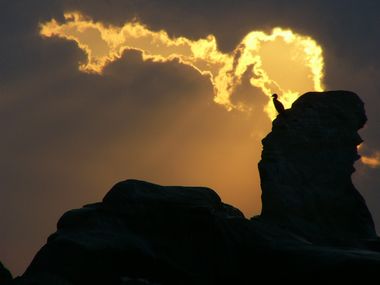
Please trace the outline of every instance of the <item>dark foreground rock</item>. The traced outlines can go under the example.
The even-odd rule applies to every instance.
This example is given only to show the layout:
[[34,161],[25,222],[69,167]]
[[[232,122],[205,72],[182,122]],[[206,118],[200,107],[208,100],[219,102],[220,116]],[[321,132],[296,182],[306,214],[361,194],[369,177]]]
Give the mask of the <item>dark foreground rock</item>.
[[354,171],[353,163],[360,158],[357,152],[357,147],[362,141],[357,131],[364,126],[367,119],[365,113],[363,103],[357,95],[351,92],[343,91],[333,91],[320,93],[314,92],[305,94],[294,103],[291,109],[280,115],[274,120],[272,131],[263,141],[262,159],[259,165],[262,193],[262,219],[282,226],[304,237],[313,242],[330,243],[334,240],[338,243],[355,243],[359,240],[372,239],[376,237],[374,223],[363,198],[355,188],[351,180],[351,175]]
[[[39,251],[23,276],[15,280],[14,284],[36,285],[129,284],[258,284],[276,281],[309,284],[327,282],[351,283],[355,281],[364,284],[377,277],[380,267],[380,252],[376,250],[378,242],[373,227],[373,222],[364,201],[352,185],[350,178],[353,162],[357,159],[356,146],[360,141],[356,133],[365,121],[364,109],[358,97],[352,93],[335,92],[319,94],[307,94],[296,102],[293,109],[274,120],[273,132],[264,141],[263,157],[260,166],[263,189],[263,215],[247,220],[238,209],[223,203],[213,190],[201,187],[166,187],[135,180],[128,180],[117,184],[107,193],[102,202],[84,206],[80,209],[67,212],[58,222],[57,232],[50,236],[46,245]],[[348,100],[338,114],[332,106],[342,99]],[[307,154],[316,155],[314,159],[306,158]],[[333,154],[337,156],[332,160],[327,159]],[[318,130],[314,132],[306,126]]]
[[8,281],[9,283],[12,279],[12,276],[8,269],[5,268],[1,262],[0,263],[0,285],[9,284]]

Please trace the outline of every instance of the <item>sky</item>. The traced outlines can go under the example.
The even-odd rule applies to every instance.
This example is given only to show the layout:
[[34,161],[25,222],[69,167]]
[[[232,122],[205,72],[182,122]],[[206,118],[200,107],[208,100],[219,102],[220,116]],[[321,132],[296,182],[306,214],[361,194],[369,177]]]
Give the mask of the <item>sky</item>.
[[364,142],[359,151],[364,158],[355,164],[354,183],[364,197],[380,232],[380,168],[379,97],[380,83],[380,33],[379,2],[370,0],[253,1],[201,0],[122,0],[0,0],[0,124],[2,133],[0,143],[0,260],[16,275],[21,274],[50,234],[55,231],[56,222],[65,211],[101,200],[108,190],[118,181],[131,178],[167,185],[207,186],[213,188],[225,202],[241,209],[247,217],[260,214],[260,186],[257,165],[261,155],[261,140],[269,132],[274,114],[268,105],[270,92],[277,92],[287,106],[302,93],[315,90],[350,90],[359,94],[365,104],[368,122],[360,132]]

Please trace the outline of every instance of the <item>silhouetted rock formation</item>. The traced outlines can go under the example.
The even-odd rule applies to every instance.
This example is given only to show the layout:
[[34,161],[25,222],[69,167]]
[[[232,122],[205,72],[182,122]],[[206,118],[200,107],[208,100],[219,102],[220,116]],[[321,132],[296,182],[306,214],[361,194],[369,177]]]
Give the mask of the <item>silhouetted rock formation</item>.
[[171,284],[180,284],[184,282],[190,284],[198,284],[206,280],[211,282],[219,268],[227,268],[234,263],[230,259],[233,248],[229,235],[239,234],[233,232],[230,224],[235,220],[246,222],[242,213],[231,206],[223,204],[217,194],[211,189],[199,187],[164,187],[142,181],[128,180],[116,184],[104,198],[102,203],[88,205],[81,209],[69,211],[59,220],[56,233],[49,237],[48,242],[37,255],[25,274],[25,279],[33,277],[36,273],[72,284],[120,284],[120,279],[145,279],[154,282],[164,281]]
[[1,262],[0,263],[0,285],[9,284],[8,281],[9,283],[12,279],[12,276],[10,272],[5,268]]
[[[377,276],[380,265],[380,252],[374,249],[378,243],[374,232],[372,220],[363,200],[352,185],[350,178],[353,163],[357,158],[356,145],[361,141],[356,132],[365,122],[363,105],[356,95],[346,92],[306,94],[296,102],[291,110],[285,111],[286,119],[280,115],[274,122],[273,132],[264,140],[263,160],[260,164],[263,188],[263,215],[247,221],[238,209],[223,203],[213,190],[201,187],[166,187],[135,180],[129,180],[116,184],[101,202],[85,206],[81,209],[69,211],[59,220],[56,233],[50,236],[47,243],[37,254],[24,275],[11,284],[28,285],[161,284],[258,284],[276,281],[308,284],[320,282],[359,282],[363,284]],[[348,242],[342,243],[347,236]]]
[[263,141],[262,159],[259,164],[262,192],[262,201],[263,205],[261,218],[286,228],[313,242],[330,243],[334,241],[339,243],[356,242],[360,239],[373,239],[376,235],[373,221],[364,200],[352,183],[350,175],[354,172],[353,163],[359,158],[357,147],[362,141],[357,132],[367,122],[363,103],[357,95],[351,92],[343,91],[320,92],[306,93],[293,104],[291,109],[287,110],[286,114],[280,115],[274,120],[272,131]]

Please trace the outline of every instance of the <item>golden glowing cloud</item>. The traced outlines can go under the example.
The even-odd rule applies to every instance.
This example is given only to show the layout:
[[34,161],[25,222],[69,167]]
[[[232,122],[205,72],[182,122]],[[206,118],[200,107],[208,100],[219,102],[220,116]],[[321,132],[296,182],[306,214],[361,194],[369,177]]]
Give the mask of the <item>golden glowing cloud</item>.
[[[304,92],[313,90],[323,91],[323,71],[324,65],[322,48],[310,37],[300,35],[288,29],[274,28],[270,35],[260,31],[253,31],[246,35],[236,49],[229,54],[223,53],[218,49],[215,36],[211,35],[204,39],[192,40],[182,37],[172,38],[164,31],[152,31],[142,24],[137,22],[126,23],[121,27],[112,26],[93,21],[85,17],[78,12],[65,13],[65,23],[59,23],[54,19],[41,25],[40,34],[45,37],[59,37],[76,42],[79,48],[83,50],[87,56],[87,61],[80,64],[79,69],[84,72],[102,73],[103,68],[109,63],[119,59],[126,50],[140,50],[144,60],[150,60],[158,62],[165,62],[177,59],[182,63],[188,65],[209,78],[214,88],[215,96],[213,100],[229,109],[249,110],[250,106],[239,103],[234,103],[231,99],[232,94],[241,83],[242,77],[246,72],[251,72],[252,76],[250,80],[251,85],[260,89],[270,99],[271,94],[278,93],[285,106],[289,108],[294,101]],[[270,101],[264,109],[272,120],[277,115]]]
[[375,152],[374,155],[370,156],[361,156],[361,159],[362,163],[372,168],[376,168],[380,167],[380,152]]

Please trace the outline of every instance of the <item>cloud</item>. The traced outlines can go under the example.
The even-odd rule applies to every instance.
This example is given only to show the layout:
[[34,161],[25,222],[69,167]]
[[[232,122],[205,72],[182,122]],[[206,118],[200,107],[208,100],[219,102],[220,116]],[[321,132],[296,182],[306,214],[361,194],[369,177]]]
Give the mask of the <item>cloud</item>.
[[[270,98],[271,94],[278,93],[282,95],[282,100],[287,108],[304,92],[314,90],[319,91],[323,90],[322,84],[324,63],[322,53],[322,49],[312,38],[299,35],[289,29],[274,28],[270,35],[260,31],[252,31],[246,35],[235,50],[228,54],[222,52],[218,49],[215,36],[211,35],[204,39],[192,40],[185,37],[171,37],[164,31],[153,31],[137,21],[126,23],[121,27],[117,27],[95,22],[78,12],[65,13],[65,23],[61,24],[54,19],[41,24],[40,34],[45,37],[59,37],[76,42],[79,48],[83,50],[87,57],[86,62],[80,64],[80,70],[86,72],[93,72],[101,74],[104,67],[111,62],[120,59],[125,50],[137,50],[142,52],[144,61],[165,62],[176,60],[193,68],[201,74],[208,77],[214,88],[215,94],[214,101],[225,106],[230,109],[246,110],[250,107],[242,104],[234,104],[230,97],[241,83],[243,75],[250,69],[252,73],[250,80],[252,86],[258,88]],[[277,115],[270,101],[265,108],[271,120]]]
[[380,166],[380,151],[376,151],[376,152],[371,155],[372,156],[368,156],[362,155],[361,158],[361,162],[365,165],[372,168],[379,168]]

